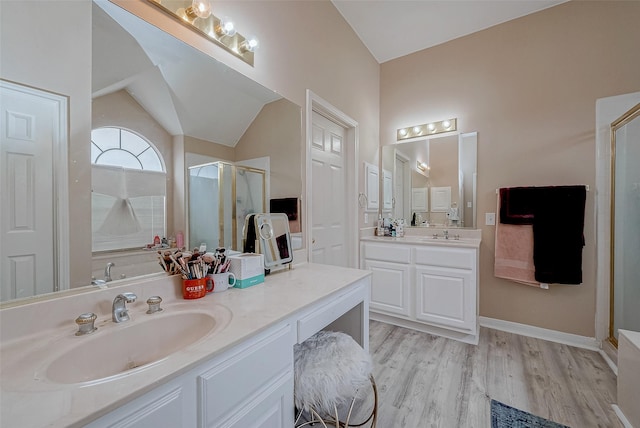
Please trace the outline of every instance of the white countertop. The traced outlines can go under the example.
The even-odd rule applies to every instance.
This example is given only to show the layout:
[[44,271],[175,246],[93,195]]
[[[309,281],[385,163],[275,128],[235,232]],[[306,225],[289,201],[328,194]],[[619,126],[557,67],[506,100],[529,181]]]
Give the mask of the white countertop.
[[[179,277],[168,277],[139,284],[131,284],[63,298],[0,310],[0,320],[3,324],[0,351],[0,427],[80,426],[113,410],[252,336],[369,275],[369,271],[313,264],[301,264],[290,270],[275,272],[267,276],[264,283],[245,289],[233,289],[220,293],[212,293],[201,299],[189,301],[183,300],[178,292],[180,284]],[[69,341],[76,331],[75,317],[83,312],[94,311],[98,316],[97,324],[110,322],[111,303],[114,296],[124,291],[131,291],[139,295],[136,303],[129,305],[132,323],[136,323],[136,318],[145,316],[147,296],[161,295],[165,307],[190,305],[199,309],[215,311],[216,305],[221,305],[231,310],[232,318],[225,328],[171,355],[159,363],[132,371],[112,382],[77,384],[63,384],[52,382],[32,369],[42,366],[42,361],[65,352],[55,346]],[[78,358],[92,358],[89,354]],[[38,330],[33,332],[33,326],[39,326]],[[72,339],[82,340],[83,336]],[[62,312],[64,319],[59,319]]]
[[479,248],[481,242],[481,238],[467,237],[461,237],[458,239],[454,238],[454,233],[451,234],[448,240],[440,236],[436,239],[429,235],[406,235],[402,237],[376,236],[367,236],[361,237],[361,241],[372,242],[390,243],[399,244],[431,246],[466,247]]

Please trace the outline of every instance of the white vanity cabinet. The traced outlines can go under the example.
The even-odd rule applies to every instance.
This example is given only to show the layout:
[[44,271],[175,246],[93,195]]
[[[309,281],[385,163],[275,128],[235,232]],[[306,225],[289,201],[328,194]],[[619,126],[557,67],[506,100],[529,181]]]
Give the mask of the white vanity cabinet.
[[[199,354],[198,360],[167,381],[152,383],[144,391],[132,391],[127,376],[113,382],[120,399],[128,394],[134,398],[126,399],[126,404],[114,403],[110,412],[94,419],[100,403],[99,396],[82,395],[83,411],[92,412],[83,420],[76,418],[75,424],[62,421],[51,426],[102,428],[108,427],[129,428],[183,427],[214,428],[288,428],[294,426],[294,344],[302,342],[322,329],[344,332],[351,335],[364,349],[368,350],[369,297],[371,274],[360,270],[316,265],[305,265],[270,276],[265,283],[245,290],[231,290],[220,294],[219,303],[227,305],[235,315],[229,327],[216,334],[234,336],[230,332],[242,332],[227,347],[220,349],[204,349],[202,344],[184,352]],[[172,365],[170,357],[160,364]]]
[[468,343],[478,344],[478,262],[479,240],[445,242],[413,237],[395,238],[370,238],[361,240],[361,267],[373,271],[370,307],[370,318],[376,320],[451,338]]
[[89,428],[106,427],[156,428],[161,427],[243,428],[251,427],[260,428],[288,427],[293,425],[293,346],[295,342],[295,331],[288,323],[273,327],[255,337],[144,395],[88,425]]

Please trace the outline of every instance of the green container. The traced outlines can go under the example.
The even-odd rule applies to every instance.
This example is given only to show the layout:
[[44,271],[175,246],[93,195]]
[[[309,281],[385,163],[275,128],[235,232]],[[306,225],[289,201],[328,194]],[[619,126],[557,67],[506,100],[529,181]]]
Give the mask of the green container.
[[240,279],[236,279],[236,284],[235,282],[234,288],[238,288],[242,289],[247,288],[254,285],[259,284],[264,282],[264,274],[260,274],[249,278]]

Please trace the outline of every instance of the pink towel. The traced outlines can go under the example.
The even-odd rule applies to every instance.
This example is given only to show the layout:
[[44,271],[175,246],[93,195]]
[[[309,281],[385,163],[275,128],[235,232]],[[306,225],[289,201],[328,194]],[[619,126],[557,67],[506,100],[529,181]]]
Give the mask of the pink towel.
[[[501,224],[497,218],[496,225],[495,250],[494,276],[514,281],[519,283],[539,287],[548,288],[547,284],[541,285],[535,278],[535,268],[533,258],[533,225],[523,225]],[[498,210],[500,205],[499,196],[498,198]]]

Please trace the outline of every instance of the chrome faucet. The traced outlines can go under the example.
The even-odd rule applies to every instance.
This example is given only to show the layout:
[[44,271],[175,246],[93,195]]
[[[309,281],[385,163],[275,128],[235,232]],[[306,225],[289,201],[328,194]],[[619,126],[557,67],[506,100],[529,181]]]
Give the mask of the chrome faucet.
[[112,308],[112,318],[113,322],[118,323],[130,320],[128,310],[126,307],[126,303],[133,303],[138,298],[135,294],[130,292],[127,292],[117,295],[113,301]]
[[105,277],[105,281],[108,282],[112,281],[111,274],[111,268],[116,264],[112,262],[108,262],[105,268],[105,274],[104,272]]
[[444,238],[448,240],[449,238],[449,234],[448,230],[444,230],[443,233]]

